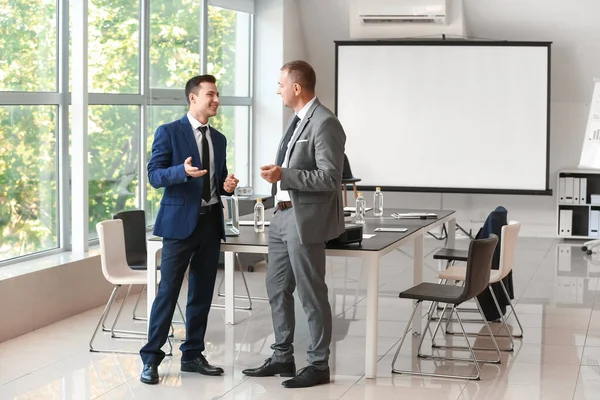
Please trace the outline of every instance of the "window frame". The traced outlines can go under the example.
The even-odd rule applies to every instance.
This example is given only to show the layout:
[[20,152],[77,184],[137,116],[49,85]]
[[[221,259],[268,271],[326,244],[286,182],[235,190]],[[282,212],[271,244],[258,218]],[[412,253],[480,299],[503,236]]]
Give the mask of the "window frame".
[[[89,200],[86,195],[87,204],[70,204],[76,189],[72,184],[73,170],[84,169],[85,190],[89,190],[89,177],[86,166],[76,165],[70,166],[69,147],[69,133],[71,126],[69,119],[69,108],[72,104],[73,93],[69,92],[69,84],[74,71],[70,70],[69,43],[72,33],[69,27],[70,17],[70,0],[56,0],[57,9],[56,60],[56,92],[32,92],[0,91],[0,106],[41,105],[57,106],[56,143],[57,202],[56,206],[58,247],[0,261],[0,267],[35,258],[70,250],[74,248],[88,250],[90,245],[97,245],[97,239],[87,241],[87,234],[84,243],[73,244],[71,240],[73,233],[87,230],[87,226],[79,226],[73,213],[84,209],[89,216]],[[150,34],[150,0],[139,0],[139,45],[138,49],[139,69],[138,93],[90,93],[86,85],[84,92],[77,93],[76,99],[84,98],[85,107],[96,105],[128,105],[140,107],[139,135],[141,136],[137,169],[139,176],[136,192],[136,207],[146,210],[147,200],[147,181],[146,168],[148,150],[146,144],[148,136],[153,134],[155,127],[148,127],[148,116],[151,106],[178,106],[187,104],[183,89],[169,89],[151,88],[149,76]],[[236,162],[239,158],[237,152],[241,151],[248,167],[243,171],[235,171],[242,182],[252,185],[252,152],[254,92],[254,26],[255,21],[254,0],[201,0],[201,17],[199,21],[200,47],[199,74],[207,72],[208,20],[208,6],[214,6],[250,14],[248,38],[249,42],[248,78],[249,88],[247,96],[221,96],[221,106],[248,106],[248,134],[244,139],[249,146],[236,150]],[[87,60],[78,60],[78,67],[88,69]],[[86,139],[83,144],[86,154],[89,150]],[[88,21],[84,21],[83,30],[88,30]],[[85,124],[83,135],[88,135],[87,124]]]

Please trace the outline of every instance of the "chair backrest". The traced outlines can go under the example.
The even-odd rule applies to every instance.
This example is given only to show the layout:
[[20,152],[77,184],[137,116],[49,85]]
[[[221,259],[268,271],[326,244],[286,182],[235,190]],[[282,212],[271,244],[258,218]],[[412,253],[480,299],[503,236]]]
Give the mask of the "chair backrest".
[[123,226],[125,241],[125,247],[127,264],[130,266],[146,266],[147,264],[146,219],[144,210],[130,210],[120,212],[114,215],[112,219],[119,219],[123,221]]
[[113,277],[119,277],[131,274],[131,270],[127,264],[125,248],[125,242],[123,226],[123,221],[119,219],[101,221],[95,225],[99,239],[102,271],[105,277],[109,282],[113,283]]
[[502,206],[498,206],[488,215],[483,225],[477,234],[476,239],[486,238],[493,233],[499,237],[499,242],[494,254],[492,264],[492,269],[499,269],[500,252],[500,248],[502,244],[502,227],[507,224],[507,214],[508,212],[506,208]]
[[469,245],[467,266],[466,267],[466,276],[464,290],[460,298],[459,303],[472,299],[484,291],[488,286],[491,273],[493,255],[498,242],[498,236],[494,234],[490,234],[488,238],[472,240]]
[[344,155],[344,164],[343,168],[342,179],[348,179],[353,178],[353,176],[348,158],[347,157],[345,153]]
[[511,221],[502,227],[500,256],[499,265],[500,275],[501,273],[500,279],[502,279],[508,275],[512,271],[514,263],[514,256],[517,238],[520,230],[521,225],[520,222],[515,221]]

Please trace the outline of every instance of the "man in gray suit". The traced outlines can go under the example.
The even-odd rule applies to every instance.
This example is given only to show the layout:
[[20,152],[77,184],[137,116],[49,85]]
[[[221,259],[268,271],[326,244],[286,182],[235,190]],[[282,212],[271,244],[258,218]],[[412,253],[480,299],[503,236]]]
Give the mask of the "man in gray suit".
[[[346,137],[342,127],[336,116],[319,102],[315,95],[316,76],[312,67],[304,61],[291,61],[281,68],[278,93],[282,98],[284,105],[294,110],[296,114],[279,146],[276,164],[261,167],[261,177],[272,184],[277,206],[269,230],[269,260],[266,283],[273,319],[275,342],[272,346],[273,354],[261,367],[244,370],[244,374],[251,376],[285,376],[293,378],[282,383],[284,387],[292,388],[312,386],[331,382],[328,361],[332,330],[332,317],[325,280],[326,261],[325,250],[326,241],[337,237],[345,231],[341,185]],[[307,351],[309,366],[296,372],[293,354],[293,346],[295,322],[293,292],[297,286],[298,295],[307,316],[312,341]]]

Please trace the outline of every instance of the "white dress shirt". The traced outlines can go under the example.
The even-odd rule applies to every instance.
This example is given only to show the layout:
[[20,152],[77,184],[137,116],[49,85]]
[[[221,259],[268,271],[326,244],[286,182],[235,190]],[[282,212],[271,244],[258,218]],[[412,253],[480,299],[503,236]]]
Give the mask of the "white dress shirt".
[[[207,126],[207,131],[206,131],[209,148],[210,161],[209,165],[210,173],[211,199],[207,204],[203,198],[202,201],[202,206],[205,206],[218,203],[218,200],[216,191],[214,175],[215,175],[214,151],[211,137],[209,124],[204,125],[196,119],[188,112],[187,115],[189,121],[192,126],[193,131],[197,144],[200,157],[201,159],[202,155],[202,134],[199,128],[203,126]],[[205,160],[200,160],[203,162]]]
[[[296,126],[292,137],[288,143],[283,163],[281,168],[287,168],[289,163],[290,150],[290,146],[294,143],[297,138],[298,133],[297,129],[301,124],[311,106],[312,106],[316,99],[316,95],[296,114],[299,119]],[[277,186],[276,201],[291,201],[288,191],[282,190],[281,187],[281,181],[277,181]]]

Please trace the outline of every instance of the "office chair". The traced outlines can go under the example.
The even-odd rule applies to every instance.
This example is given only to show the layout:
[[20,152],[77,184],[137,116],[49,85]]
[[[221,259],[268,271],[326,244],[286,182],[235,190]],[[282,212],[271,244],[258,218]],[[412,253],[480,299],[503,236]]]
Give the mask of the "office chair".
[[[100,255],[102,271],[104,276],[107,281],[114,285],[114,288],[89,342],[90,352],[104,352],[130,354],[138,354],[138,351],[113,350],[109,349],[99,349],[94,347],[93,343],[101,326],[103,327],[113,304],[121,287],[125,285],[129,287],[127,294],[128,296],[132,285],[141,285],[146,283],[147,275],[145,271],[131,269],[127,263],[125,245],[125,238],[123,226],[123,221],[118,219],[99,222],[96,226],[100,245]],[[111,329],[105,330],[112,333],[112,337],[116,337],[113,332],[125,332],[114,330],[115,326],[119,320],[120,314],[127,297],[126,297],[119,309]],[[172,341],[168,339],[170,350],[169,354],[172,354]],[[143,335],[139,335],[136,339],[143,339]],[[145,332],[137,332],[145,335]],[[135,339],[131,336],[126,338]],[[129,332],[135,334],[136,332]]]
[[[500,246],[500,258],[498,270],[492,270],[490,277],[488,288],[498,311],[501,316],[502,322],[499,332],[505,327],[510,313],[503,315],[500,309],[500,305],[492,288],[493,284],[498,283],[502,288],[507,301],[515,317],[521,332],[519,335],[513,335],[508,327],[506,328],[508,333],[506,336],[499,333],[495,334],[496,337],[508,337],[510,340],[511,347],[502,351],[514,351],[513,337],[523,337],[523,328],[517,315],[503,281],[504,278],[512,271],[514,263],[514,256],[517,239],[521,224],[516,221],[510,221],[509,224],[503,226],[501,235]],[[438,276],[442,281],[464,282],[466,278],[466,266],[461,266],[453,265],[445,270],[440,272]],[[459,334],[461,333],[449,332],[447,329],[446,334]],[[451,314],[448,321],[453,319]],[[481,334],[472,334],[475,335],[483,335]]]
[[[147,271],[147,245],[146,218],[144,210],[129,210],[116,213],[112,219],[119,219],[123,221],[125,244],[126,258],[129,268],[138,271]],[[147,320],[147,318],[135,316],[141,298],[146,288],[145,281],[144,286],[139,294],[133,309],[133,319],[142,321]],[[178,301],[177,308],[182,318],[182,321],[173,321],[185,324],[185,316]],[[125,333],[132,333],[130,332],[122,332]]]
[[[472,240],[469,247],[465,283],[463,287],[438,283],[424,282],[400,293],[398,297],[416,300],[416,302],[392,362],[392,373],[437,377],[470,379],[479,380],[481,373],[479,362],[501,363],[501,356],[500,351],[477,298],[478,295],[488,287],[490,278],[493,254],[498,242],[498,237],[492,233],[489,238]],[[440,374],[409,370],[400,370],[395,368],[395,364],[402,346],[411,327],[419,304],[424,301],[430,301],[434,303],[445,303],[444,312],[448,306],[451,306],[451,314],[455,312],[465,339],[471,358],[446,357],[423,354],[420,350],[425,336],[425,332],[430,331],[429,326],[432,320],[433,312],[428,312],[427,323],[422,335],[417,352],[417,357],[435,360],[442,360],[465,361],[474,363],[477,374],[468,376]],[[459,314],[456,310],[457,306],[471,299],[474,300],[483,319],[498,358],[494,360],[478,360],[470,343]],[[434,342],[441,323],[441,318],[431,336]]]

